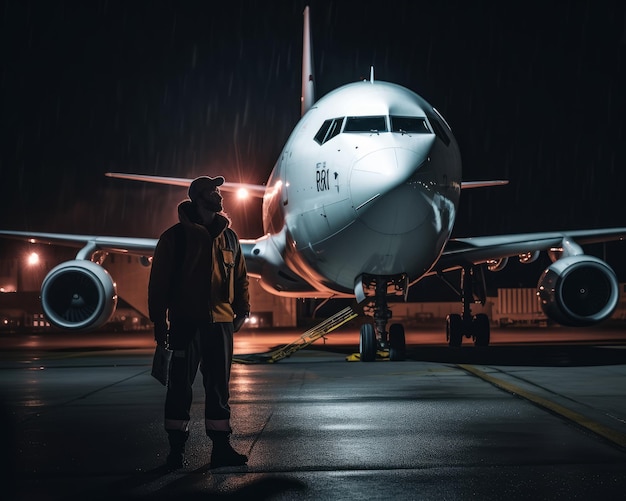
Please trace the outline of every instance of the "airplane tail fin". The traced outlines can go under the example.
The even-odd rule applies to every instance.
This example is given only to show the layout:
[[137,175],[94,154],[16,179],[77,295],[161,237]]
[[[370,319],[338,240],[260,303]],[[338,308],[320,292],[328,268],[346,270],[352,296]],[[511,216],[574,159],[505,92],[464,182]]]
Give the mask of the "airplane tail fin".
[[312,48],[310,27],[309,14],[309,7],[306,5],[304,12],[303,46],[302,73],[301,115],[302,116],[311,108],[314,103],[315,98],[312,53]]

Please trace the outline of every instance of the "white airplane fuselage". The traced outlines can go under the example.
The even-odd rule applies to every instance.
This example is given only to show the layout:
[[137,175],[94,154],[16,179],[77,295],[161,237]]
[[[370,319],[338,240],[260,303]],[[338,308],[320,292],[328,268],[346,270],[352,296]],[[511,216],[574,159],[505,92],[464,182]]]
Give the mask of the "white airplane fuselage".
[[[420,96],[399,85],[377,81],[364,81],[343,86],[322,98],[302,117],[289,138],[270,176],[263,204],[264,232],[289,269],[305,280],[318,292],[325,290],[331,295],[354,295],[356,282],[364,275],[383,277],[405,275],[411,283],[423,276],[437,260],[452,230],[461,190],[461,161],[458,147],[450,129],[440,115]],[[265,288],[279,293],[287,291],[278,278],[275,284],[264,281]]]

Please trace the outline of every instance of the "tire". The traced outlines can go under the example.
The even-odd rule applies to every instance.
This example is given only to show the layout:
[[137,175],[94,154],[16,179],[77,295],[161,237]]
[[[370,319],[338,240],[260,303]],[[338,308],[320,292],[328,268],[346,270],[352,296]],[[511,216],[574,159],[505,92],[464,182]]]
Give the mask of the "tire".
[[484,347],[489,345],[490,341],[490,325],[488,316],[485,314],[478,314],[473,318],[472,325],[474,339],[474,343],[476,347]]
[[463,322],[461,316],[458,314],[452,314],[447,316],[446,321],[446,339],[450,347],[457,347],[461,346],[463,337],[462,328]]
[[369,324],[363,324],[360,329],[360,360],[363,362],[371,362],[376,359],[377,345],[375,331],[373,325]]
[[402,324],[395,323],[390,326],[389,337],[390,350],[389,351],[389,357],[390,361],[403,361],[406,357],[406,341],[404,328]]

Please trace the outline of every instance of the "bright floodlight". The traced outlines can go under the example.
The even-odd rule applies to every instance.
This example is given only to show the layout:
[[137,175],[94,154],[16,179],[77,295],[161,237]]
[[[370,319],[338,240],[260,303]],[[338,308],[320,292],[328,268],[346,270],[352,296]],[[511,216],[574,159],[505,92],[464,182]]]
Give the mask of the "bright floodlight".
[[28,264],[31,266],[37,265],[39,262],[39,256],[36,252],[32,252],[28,257]]
[[240,200],[244,200],[248,198],[249,197],[249,193],[247,189],[243,188],[240,188],[237,192],[237,198]]

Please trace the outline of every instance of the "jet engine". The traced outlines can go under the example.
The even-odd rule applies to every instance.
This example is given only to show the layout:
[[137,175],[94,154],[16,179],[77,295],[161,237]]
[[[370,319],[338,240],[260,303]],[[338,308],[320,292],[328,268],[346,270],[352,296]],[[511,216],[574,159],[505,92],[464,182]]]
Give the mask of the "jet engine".
[[45,278],[42,284],[41,293],[42,306],[46,317],[52,324],[60,328],[77,331],[98,328],[107,322],[111,317],[117,305],[117,295],[116,286],[108,272],[101,266],[91,261],[85,260],[75,260],[62,263],[51,270]]
[[539,280],[537,290],[541,306],[545,314],[550,318],[563,325],[574,326],[583,326],[595,324],[610,317],[618,304],[619,296],[619,285],[615,274],[608,264],[597,258],[585,255],[575,255],[556,260],[550,267],[545,270]]

